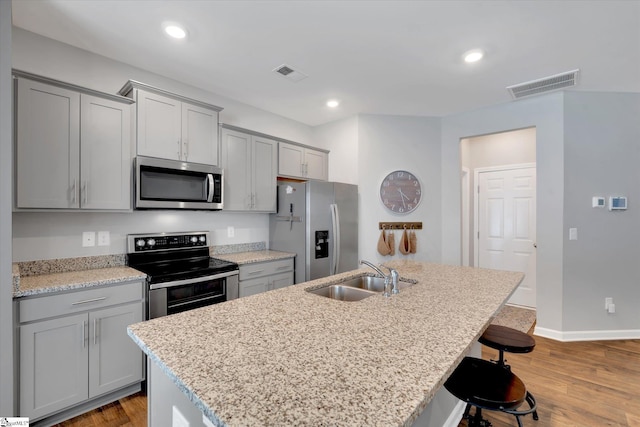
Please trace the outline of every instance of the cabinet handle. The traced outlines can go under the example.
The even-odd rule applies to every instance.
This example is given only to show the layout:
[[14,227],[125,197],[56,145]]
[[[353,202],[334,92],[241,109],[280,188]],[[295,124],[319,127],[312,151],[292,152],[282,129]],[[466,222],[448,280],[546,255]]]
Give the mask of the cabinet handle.
[[83,321],[82,326],[82,347],[85,348],[86,346],[86,338],[85,329],[87,326],[87,321]]
[[177,140],[178,148],[177,155],[179,160],[183,159],[182,158],[182,149],[180,140]]
[[94,344],[95,346],[97,343],[97,318],[94,318],[93,326],[93,330]]
[[94,302],[105,300],[108,297],[97,297],[99,298],[95,298],[86,300],[78,301],[71,303],[71,305],[79,305]]
[[71,204],[75,204],[76,200],[76,180],[74,177],[73,182],[71,188]]
[[289,266],[281,266],[276,269],[277,270],[283,270],[288,269],[291,267]]
[[308,176],[308,163],[305,163],[305,176]]
[[86,180],[82,182],[81,189],[81,199],[83,200],[82,203],[83,206],[87,204],[88,202],[88,189],[87,182]]
[[184,151],[184,160],[187,161],[189,153],[188,143],[188,139],[186,139],[183,141]]
[[300,170],[301,172],[301,176],[304,176],[304,163],[301,163],[300,167],[301,166]]

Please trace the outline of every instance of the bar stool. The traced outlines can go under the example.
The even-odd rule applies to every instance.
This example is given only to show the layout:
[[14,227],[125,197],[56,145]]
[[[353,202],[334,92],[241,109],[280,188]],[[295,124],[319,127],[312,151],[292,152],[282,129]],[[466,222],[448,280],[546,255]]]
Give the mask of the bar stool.
[[[484,345],[499,351],[499,357],[497,361],[494,361],[497,365],[511,372],[510,365],[506,364],[504,352],[515,353],[528,353],[534,350],[535,345],[535,341],[533,337],[515,329],[503,326],[491,324],[485,331],[478,341]],[[538,421],[537,406],[535,399],[531,393],[527,390],[525,398],[530,407],[528,413],[532,413],[533,419]]]
[[[462,419],[468,419],[468,427],[488,427],[492,425],[489,421],[482,418],[482,409],[501,411],[515,416],[519,427],[522,427],[521,416],[530,413],[530,411],[518,411],[518,407],[526,400],[527,392],[523,382],[509,370],[493,362],[466,356],[445,383],[445,388],[454,396],[467,403]],[[470,416],[470,410],[472,406],[476,407],[475,414]]]

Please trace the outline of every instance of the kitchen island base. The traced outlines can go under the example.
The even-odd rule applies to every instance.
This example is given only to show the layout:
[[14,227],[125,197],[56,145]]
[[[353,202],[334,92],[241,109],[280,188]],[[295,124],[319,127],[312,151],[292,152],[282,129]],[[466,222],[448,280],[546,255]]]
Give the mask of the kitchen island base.
[[[180,389],[158,365],[147,358],[148,394],[148,427],[161,427],[186,426],[193,427],[210,427],[215,426],[193,402]],[[442,386],[428,405],[410,427],[431,427],[435,426],[450,427],[457,427],[463,415],[465,404],[450,393]],[[469,355],[475,357],[481,357],[481,345],[475,342]]]

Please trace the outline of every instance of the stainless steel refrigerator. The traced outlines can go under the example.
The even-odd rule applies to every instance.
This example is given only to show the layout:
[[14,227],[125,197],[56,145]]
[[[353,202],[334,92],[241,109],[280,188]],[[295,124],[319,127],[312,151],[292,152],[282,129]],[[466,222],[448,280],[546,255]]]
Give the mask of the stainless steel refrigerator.
[[306,182],[278,181],[278,213],[270,215],[270,249],[296,253],[295,266],[295,284],[358,268],[358,193],[356,185],[342,183],[311,181]]

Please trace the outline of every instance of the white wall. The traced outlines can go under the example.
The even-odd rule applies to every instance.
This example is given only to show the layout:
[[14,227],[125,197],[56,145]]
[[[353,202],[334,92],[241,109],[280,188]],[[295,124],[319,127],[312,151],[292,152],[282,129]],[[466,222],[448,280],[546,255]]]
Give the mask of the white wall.
[[460,141],[464,138],[532,127],[536,127],[536,153],[538,177],[537,234],[537,276],[538,326],[554,330],[562,330],[562,308],[563,249],[564,151],[563,93],[558,92],[442,118],[442,185],[441,198],[442,220],[442,262],[458,265],[461,261],[460,154]]
[[[360,115],[358,121],[358,179],[360,199],[359,247],[360,257],[375,262],[383,262],[392,259],[411,259],[436,262],[440,261],[441,232],[440,221],[440,122],[440,118],[373,115]],[[421,182],[423,193],[422,201],[416,210],[406,215],[395,215],[386,210],[379,197],[379,186],[384,177],[389,173],[399,169],[414,173]],[[397,249],[394,257],[380,255],[375,248],[380,232],[377,225],[381,221],[423,221],[423,230],[417,231],[417,254],[401,255]],[[397,246],[400,241],[400,232],[396,231],[395,241]],[[343,168],[348,166],[343,159]]]
[[[212,231],[214,245],[268,241],[268,214],[213,212],[148,212],[136,211],[131,213],[27,213],[21,212],[13,214],[13,260],[18,261],[125,253],[125,234],[142,232],[173,231]],[[220,114],[221,122],[311,145],[313,141],[313,131],[309,126],[161,76],[148,71],[134,67],[13,27],[13,67],[19,69],[109,93],[116,93],[130,78],[225,108]],[[111,246],[83,248],[81,244],[81,231],[101,231],[111,232]],[[226,229],[228,225],[236,227],[235,238],[227,238]]]
[[12,163],[12,92],[11,63],[11,20],[12,12],[10,0],[0,0],[0,386],[0,416],[15,416],[14,408],[13,367],[13,317],[12,294],[13,290],[11,270],[11,239],[12,231],[11,227]]

